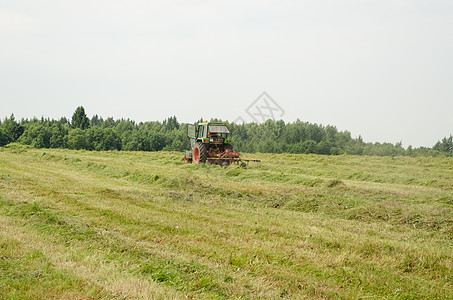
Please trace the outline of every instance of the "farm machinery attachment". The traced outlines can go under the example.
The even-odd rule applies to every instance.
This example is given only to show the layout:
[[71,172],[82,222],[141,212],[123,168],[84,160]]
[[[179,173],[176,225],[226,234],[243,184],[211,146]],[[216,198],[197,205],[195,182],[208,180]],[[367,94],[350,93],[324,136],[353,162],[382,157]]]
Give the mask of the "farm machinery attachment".
[[210,122],[206,121],[187,125],[187,135],[190,140],[192,151],[186,151],[184,159],[186,163],[200,163],[217,164],[225,167],[232,164],[236,164],[245,167],[248,162],[252,161],[257,162],[261,160],[253,159],[244,159],[240,157],[240,153],[234,151],[231,142],[231,134],[225,123],[219,122]]

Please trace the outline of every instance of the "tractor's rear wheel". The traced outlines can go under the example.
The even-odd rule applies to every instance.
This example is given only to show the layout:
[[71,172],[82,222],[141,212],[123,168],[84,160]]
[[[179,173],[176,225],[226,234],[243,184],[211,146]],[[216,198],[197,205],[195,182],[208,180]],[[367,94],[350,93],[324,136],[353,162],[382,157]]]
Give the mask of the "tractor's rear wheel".
[[197,142],[193,150],[193,162],[196,164],[201,163],[205,163],[207,159],[207,152],[206,145],[202,143],[198,142]]

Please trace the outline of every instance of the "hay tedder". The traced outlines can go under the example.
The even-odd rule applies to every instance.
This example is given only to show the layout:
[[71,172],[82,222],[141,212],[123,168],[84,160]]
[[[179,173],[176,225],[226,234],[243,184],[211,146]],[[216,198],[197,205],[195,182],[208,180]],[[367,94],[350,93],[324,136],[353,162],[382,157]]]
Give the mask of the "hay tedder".
[[194,124],[187,124],[187,135],[190,140],[192,151],[186,151],[185,158],[185,163],[201,163],[216,164],[224,166],[228,166],[234,163],[241,166],[245,167],[247,162],[253,161],[258,162],[260,161],[256,159],[242,159],[239,152],[234,152],[231,143],[231,135],[225,123],[217,122],[209,122],[207,121]]

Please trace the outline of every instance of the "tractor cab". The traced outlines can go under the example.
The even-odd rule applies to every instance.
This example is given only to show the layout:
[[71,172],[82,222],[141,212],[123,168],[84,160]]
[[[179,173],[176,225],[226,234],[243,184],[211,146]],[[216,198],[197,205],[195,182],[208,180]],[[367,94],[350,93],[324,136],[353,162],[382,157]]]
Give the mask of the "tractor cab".
[[207,131],[210,144],[211,143],[220,143],[218,144],[229,143],[231,140],[230,135],[231,137],[231,135],[228,129],[225,125],[215,125],[211,124],[207,126]]
[[187,135],[191,142],[191,148],[193,149],[196,143],[199,142],[206,144],[231,144],[231,134],[227,127],[225,123],[215,122],[204,122],[202,123],[192,124],[188,124],[188,131]]

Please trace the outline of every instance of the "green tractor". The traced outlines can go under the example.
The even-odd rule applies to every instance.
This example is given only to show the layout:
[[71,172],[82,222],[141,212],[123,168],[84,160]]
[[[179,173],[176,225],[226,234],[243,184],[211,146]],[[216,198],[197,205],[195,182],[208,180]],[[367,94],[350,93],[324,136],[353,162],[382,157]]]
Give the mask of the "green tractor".
[[231,134],[224,122],[210,122],[206,121],[193,124],[188,124],[187,131],[187,135],[190,140],[192,151],[186,151],[185,158],[185,163],[201,163],[218,164],[223,166],[227,166],[233,163],[242,164],[240,165],[245,166],[245,161],[259,161],[257,160],[246,160],[240,158],[240,153],[234,152],[231,143]]

